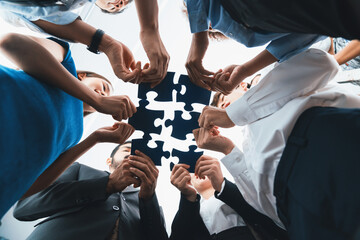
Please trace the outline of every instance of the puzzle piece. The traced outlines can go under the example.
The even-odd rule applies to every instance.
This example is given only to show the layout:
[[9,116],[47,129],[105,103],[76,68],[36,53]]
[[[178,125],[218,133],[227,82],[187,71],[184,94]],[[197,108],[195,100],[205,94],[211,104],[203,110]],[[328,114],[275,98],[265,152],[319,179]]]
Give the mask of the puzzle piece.
[[192,130],[199,128],[198,119],[200,115],[200,113],[194,112],[189,112],[192,117],[190,120],[186,120],[181,117],[182,113],[181,111],[175,111],[175,116],[174,120],[169,120],[169,119],[165,121],[165,126],[167,127],[171,125],[173,126],[173,130],[171,136],[175,138],[185,140],[187,134],[192,133]]
[[162,157],[169,158],[170,156],[170,152],[166,151],[163,151],[163,146],[164,142],[159,141],[155,141],[155,142],[157,145],[157,147],[155,148],[151,148],[147,146],[147,142],[142,139],[134,139],[132,140],[131,153],[133,155],[135,155],[135,150],[138,150],[144,153],[151,158],[154,163],[159,166],[161,165],[161,159]]
[[152,145],[157,141],[163,141],[165,136],[167,136],[165,142],[164,140],[163,148],[164,151],[173,151],[171,150],[175,148],[181,151],[189,151],[189,146],[196,144],[194,140],[193,141],[194,137],[192,133],[190,135],[190,133],[186,135],[186,140],[182,140],[171,137],[171,130],[168,132],[163,132],[168,130],[167,128],[163,128],[162,131],[161,135],[154,134],[150,134],[150,135],[152,139],[148,143],[148,145]]
[[[197,148],[198,147],[193,145],[189,147],[189,151],[187,152],[183,152],[176,149],[173,149],[172,152],[172,156],[174,157],[178,157],[179,161],[178,164],[182,163],[190,165],[190,168],[187,170],[191,173],[194,173],[195,165],[197,160],[203,155],[203,151],[201,152],[195,152],[195,151]],[[173,163],[170,163],[170,167],[171,171],[174,165]]]
[[188,111],[192,111],[194,110],[191,104],[196,103],[200,103],[206,105],[210,104],[209,103],[211,93],[210,91],[195,85],[191,82],[189,77],[186,75],[181,75],[179,79],[179,83],[178,84],[184,85],[186,86],[186,90],[185,94],[181,94],[178,90],[177,97],[177,102],[183,102],[186,104],[184,108]]
[[160,101],[172,101],[172,90],[174,89],[178,91],[182,90],[181,89],[181,85],[176,84],[175,85],[173,80],[175,73],[173,72],[168,72],[166,76],[161,83],[153,88],[150,87],[151,83],[142,83],[139,85],[138,92],[138,96],[139,98],[144,100],[146,99],[146,95],[149,91],[153,91],[157,93],[159,95],[153,100]]
[[137,112],[130,118],[129,119],[128,123],[133,126],[136,130],[140,130],[144,132],[143,140],[150,140],[151,138],[149,134],[150,133],[155,133],[160,134],[162,126],[157,126],[157,128],[154,124],[156,119],[163,119],[164,117],[164,111],[149,110],[145,108],[148,104],[149,102],[145,100],[141,100],[139,104],[139,107],[137,107]]

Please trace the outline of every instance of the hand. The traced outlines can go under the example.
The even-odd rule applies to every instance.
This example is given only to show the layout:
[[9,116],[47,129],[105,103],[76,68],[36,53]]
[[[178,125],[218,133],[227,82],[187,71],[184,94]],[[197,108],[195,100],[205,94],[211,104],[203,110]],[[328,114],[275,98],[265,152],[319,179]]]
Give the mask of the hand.
[[230,153],[235,146],[231,140],[221,135],[220,134],[216,127],[209,129],[204,128],[200,128],[193,130],[193,133],[198,147],[201,148],[210,150],[224,153],[226,155]]
[[124,95],[118,96],[102,96],[98,95],[98,98],[94,107],[97,111],[106,114],[110,114],[116,120],[120,121],[124,119],[128,119],[130,117],[136,112],[136,108],[135,106],[131,101],[128,96]]
[[122,144],[132,135],[135,130],[132,126],[126,123],[120,122],[116,122],[113,126],[109,127],[104,127],[97,130],[94,133],[98,142],[109,142],[113,143]]
[[205,106],[198,120],[199,124],[200,127],[209,129],[213,127],[213,126],[217,126],[225,128],[229,128],[235,126],[235,125],[231,120],[224,109],[220,109],[215,107],[209,106]]
[[219,192],[221,191],[222,181],[223,183],[224,179],[221,169],[219,161],[216,159],[208,156],[202,155],[197,161],[195,167],[195,175],[201,178],[201,179],[205,179],[205,176],[207,176],[211,182],[212,185],[215,190]]
[[146,82],[151,83],[151,88],[157,85],[166,77],[170,57],[161,39],[158,31],[149,30],[145,30],[140,32],[140,38],[141,42],[150,62],[150,66],[143,69],[141,73],[141,82]]
[[108,182],[106,188],[106,192],[110,194],[112,193],[119,192],[123,191],[126,187],[132,184],[136,185],[140,184],[140,182],[138,178],[137,180],[131,172],[130,173],[130,168],[131,166],[129,162],[129,159],[124,159],[118,167],[110,174]]
[[114,72],[117,77],[121,79],[125,82],[130,82],[135,83],[139,81],[140,74],[141,70],[137,67],[139,63],[136,63],[132,54],[132,53],[127,46],[116,40],[111,38],[111,40],[107,44],[103,51],[107,56],[110,62]]
[[211,90],[216,90],[211,87],[213,81],[215,80],[213,76],[209,76],[214,74],[214,73],[205,69],[202,64],[202,60],[205,54],[209,43],[208,39],[207,32],[202,32],[193,34],[192,44],[191,45],[185,66],[187,70],[189,78],[194,84],[206,89]]
[[215,79],[213,83],[212,82],[212,87],[223,94],[226,95],[230,94],[240,83],[242,81],[247,77],[249,76],[249,75],[244,65],[230,65],[223,70],[219,70],[215,75]]
[[190,174],[187,169],[191,166],[185,164],[179,164],[175,165],[172,171],[170,179],[172,184],[173,185],[180,190],[180,191],[189,201],[193,202],[196,200],[197,194],[196,190],[195,190],[191,184],[191,178]]
[[132,155],[129,157],[131,166],[130,168],[130,172],[134,175],[138,177],[140,181],[140,185],[139,198],[145,199],[145,200],[149,199],[154,195],[159,171],[151,159],[146,155],[138,150],[135,151],[136,156]]

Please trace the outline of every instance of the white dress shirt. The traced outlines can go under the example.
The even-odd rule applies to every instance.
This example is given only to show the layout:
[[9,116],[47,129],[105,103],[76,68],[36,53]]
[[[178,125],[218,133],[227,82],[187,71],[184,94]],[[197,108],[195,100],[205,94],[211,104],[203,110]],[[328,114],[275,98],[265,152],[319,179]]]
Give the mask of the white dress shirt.
[[228,229],[239,226],[246,226],[245,222],[239,214],[229,206],[224,203],[213,196],[208,199],[201,198],[200,203],[200,214],[206,227],[211,235],[215,233],[216,234]]
[[336,74],[338,70],[338,65],[332,56],[318,49],[310,49],[280,64],[267,74],[258,85],[249,90],[238,100],[228,107],[226,111],[231,120],[237,125],[247,125],[244,130],[243,152],[236,147],[226,156],[221,160],[234,178],[236,184],[247,202],[260,212],[270,217],[279,227],[284,227],[277,215],[276,208],[276,200],[273,194],[274,181],[275,173],[287,140],[298,118],[305,110],[314,106],[349,108],[360,108],[360,97],[349,92],[336,83],[328,83]]
[[79,17],[80,8],[88,3],[93,3],[97,0],[74,0],[73,4],[68,8],[64,6],[59,5],[42,7],[38,6],[27,6],[25,7],[19,4],[12,2],[4,1],[0,1],[0,16],[7,22],[15,26],[20,27],[27,27],[33,31],[40,32],[45,32],[31,21],[43,20],[59,25],[64,25],[69,24],[76,20],[77,17]]

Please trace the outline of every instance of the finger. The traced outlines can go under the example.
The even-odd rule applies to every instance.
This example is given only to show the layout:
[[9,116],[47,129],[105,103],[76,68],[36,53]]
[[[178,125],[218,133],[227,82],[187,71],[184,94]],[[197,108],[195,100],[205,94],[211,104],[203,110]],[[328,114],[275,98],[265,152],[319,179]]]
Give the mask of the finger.
[[[145,158],[142,156],[131,155],[130,157],[129,155],[129,159],[135,161],[141,162],[141,163],[146,165],[149,169],[150,170],[150,174],[156,173],[155,176],[159,171],[153,162],[150,158]],[[137,149],[136,151],[138,151]]]
[[148,179],[146,174],[142,171],[136,168],[132,167],[130,167],[129,171],[135,175],[140,179],[141,183],[145,183],[148,182]]
[[143,68],[144,69],[142,70],[147,69],[150,67],[150,63],[146,63]]
[[192,131],[196,142],[198,141],[200,128],[196,128],[198,129],[195,129]]
[[[191,179],[190,175],[188,171],[183,171],[176,179],[175,177],[175,182],[177,182],[177,184],[183,188],[184,188],[189,181],[189,176],[191,181]],[[185,182],[184,179],[184,178],[187,178]]]
[[216,73],[207,70],[202,66],[199,68],[199,72],[204,75],[213,75]]
[[184,172],[188,172],[188,170],[187,169],[191,166],[184,164],[178,164],[174,166],[171,176],[171,179],[176,179]]

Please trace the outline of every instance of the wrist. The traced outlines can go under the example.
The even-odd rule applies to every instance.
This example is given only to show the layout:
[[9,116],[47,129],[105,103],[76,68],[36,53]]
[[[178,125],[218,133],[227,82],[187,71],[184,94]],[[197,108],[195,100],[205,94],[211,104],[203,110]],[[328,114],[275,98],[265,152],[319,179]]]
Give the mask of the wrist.
[[234,148],[236,146],[232,143],[230,144],[228,144],[223,150],[223,154],[226,155],[230,154]]
[[111,176],[110,174],[108,182],[106,186],[106,192],[109,194],[111,194],[115,192],[114,189],[113,181],[112,180]]
[[197,198],[197,194],[183,194],[187,200],[191,202],[195,202]]
[[110,36],[106,34],[105,33],[102,37],[101,41],[99,45],[99,48],[98,48],[100,52],[104,52],[106,54],[110,52],[111,50],[111,46],[115,43],[113,42],[118,42]]

